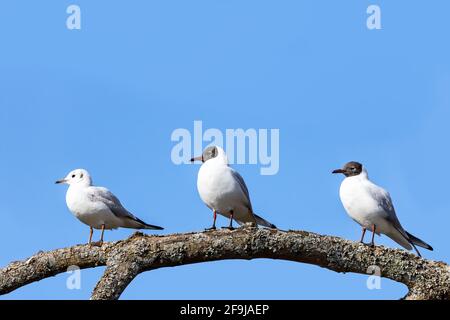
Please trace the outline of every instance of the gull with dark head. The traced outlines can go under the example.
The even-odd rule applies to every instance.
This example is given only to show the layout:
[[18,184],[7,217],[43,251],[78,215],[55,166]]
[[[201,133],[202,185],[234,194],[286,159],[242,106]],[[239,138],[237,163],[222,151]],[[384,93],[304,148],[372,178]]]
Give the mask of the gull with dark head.
[[385,234],[407,250],[414,248],[419,256],[421,255],[416,246],[420,246],[429,250],[434,250],[431,246],[406,231],[402,226],[397,217],[390,195],[387,191],[370,181],[368,177],[368,173],[364,166],[360,163],[352,161],[348,163],[341,169],[334,170],[332,174],[342,174],[346,177],[342,183],[340,189],[340,197],[344,207],[351,218],[362,226],[362,234],[361,241],[362,243],[367,229],[373,231],[371,245],[374,246],[374,240],[375,234]]
[[237,221],[239,224],[252,223],[270,228],[276,228],[276,226],[257,215],[253,211],[248,189],[243,179],[240,174],[229,166],[227,157],[223,149],[217,146],[210,146],[204,150],[202,155],[191,159],[191,162],[200,161],[203,163],[198,174],[197,186],[200,196],[203,201],[213,212],[214,219],[213,226],[209,230],[215,230],[217,214],[219,214],[230,219],[229,229],[233,229],[233,220]]
[[89,245],[92,241],[93,229],[101,230],[101,237],[100,241],[93,244],[100,245],[103,243],[103,239],[104,231],[120,228],[143,229],[164,230],[161,227],[148,224],[141,220],[125,209],[117,197],[107,189],[102,187],[93,186],[90,174],[85,169],[78,169],[71,172],[63,179],[56,182],[58,184],[68,184],[69,186],[66,196],[66,202],[69,209],[79,220],[90,227]]

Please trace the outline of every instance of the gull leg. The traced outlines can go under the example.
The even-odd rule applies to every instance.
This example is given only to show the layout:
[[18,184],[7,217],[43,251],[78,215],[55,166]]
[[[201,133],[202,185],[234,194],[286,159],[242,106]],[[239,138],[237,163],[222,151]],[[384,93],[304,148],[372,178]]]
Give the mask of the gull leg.
[[104,223],[102,226],[101,232],[102,230],[101,234],[101,238],[100,241],[101,245],[103,242],[105,227]]
[[411,244],[419,257],[421,258],[422,257],[419,251],[415,245],[411,242]]
[[362,234],[361,238],[360,243],[364,243],[364,238],[367,230],[364,226],[362,229]]
[[105,231],[105,227],[104,223],[101,227],[101,236],[100,241],[93,243],[94,247],[95,246],[101,247],[103,243],[104,231]]
[[106,225],[102,224],[102,235],[100,237],[100,245],[104,244],[103,243],[103,236],[105,233],[105,226]]
[[90,227],[90,230],[89,243],[87,244],[91,245],[92,241],[93,233],[93,229],[94,228]]
[[216,225],[217,213],[215,209],[213,212],[213,226],[210,228],[204,229],[207,231],[217,230],[216,229]]
[[229,227],[225,227],[224,229],[232,230],[236,229],[233,227],[234,213],[233,211],[230,211],[230,223]]
[[374,247],[375,245],[375,240],[374,242],[376,231],[376,227],[374,224],[372,227],[372,237],[371,246]]

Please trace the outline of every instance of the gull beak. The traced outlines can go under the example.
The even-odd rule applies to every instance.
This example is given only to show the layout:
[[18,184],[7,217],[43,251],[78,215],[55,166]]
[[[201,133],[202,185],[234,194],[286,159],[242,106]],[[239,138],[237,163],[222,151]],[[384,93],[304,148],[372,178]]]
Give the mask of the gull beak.
[[205,162],[203,160],[203,156],[199,156],[198,157],[190,158],[192,159],[189,161],[193,162],[198,161]]
[[67,182],[67,180],[66,179],[62,179],[57,181],[56,180],[55,184],[63,184]]
[[341,169],[337,169],[333,171],[332,174],[344,174],[345,172],[345,170]]

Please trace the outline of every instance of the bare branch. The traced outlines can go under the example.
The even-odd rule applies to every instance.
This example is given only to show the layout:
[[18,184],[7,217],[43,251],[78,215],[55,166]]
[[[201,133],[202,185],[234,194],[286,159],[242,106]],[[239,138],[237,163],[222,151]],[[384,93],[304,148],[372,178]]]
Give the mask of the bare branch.
[[109,243],[102,248],[86,246],[75,246],[70,248],[60,249],[48,252],[41,252],[33,256],[25,261],[15,262],[0,270],[0,294],[2,295],[13,291],[23,286],[67,271],[69,267],[76,266],[81,269],[92,268],[106,265],[107,257],[106,251],[113,245]]
[[379,266],[382,276],[404,284],[410,289],[406,299],[450,299],[450,269],[447,264],[423,259],[405,251],[380,247],[373,248],[344,239],[301,231],[292,231],[286,232],[278,230],[260,229],[247,226],[233,231],[224,230],[209,232],[170,235],[164,236],[149,236],[138,233],[126,240],[113,243],[105,243],[101,249],[87,246],[79,246],[39,254],[24,262],[16,262],[5,268],[0,270],[0,294],[4,294],[32,282],[66,271],[68,266],[75,265],[84,268],[108,265],[105,273],[93,292],[92,299],[118,299],[127,286],[139,273],[160,268],[213,261],[233,259],[241,259],[248,260],[262,258],[286,260],[316,265],[336,272],[365,274],[370,266]]
[[136,261],[137,255],[128,255],[126,251],[118,250],[111,256],[112,258],[108,262],[108,266],[104,274],[96,286],[91,297],[92,300],[115,300],[119,299],[121,295],[128,285],[141,271],[141,264]]

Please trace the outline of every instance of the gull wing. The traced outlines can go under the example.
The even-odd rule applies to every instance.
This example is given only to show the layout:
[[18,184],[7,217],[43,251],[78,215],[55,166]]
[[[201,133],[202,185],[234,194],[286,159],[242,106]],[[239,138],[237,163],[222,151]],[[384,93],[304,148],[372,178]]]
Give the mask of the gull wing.
[[236,171],[231,168],[230,167],[233,176],[240,186],[243,193],[244,194],[246,203],[245,204],[251,213],[254,217],[257,224],[265,227],[277,229],[277,227],[273,224],[264,219],[257,215],[253,212],[252,205],[250,199],[249,192],[244,180],[240,174]]
[[409,241],[409,238],[401,224],[396,214],[391,197],[389,192],[378,186],[372,193],[372,194],[379,204],[379,205],[383,210],[386,214],[384,218],[392,224],[397,231],[401,233],[403,237]]
[[246,203],[245,204],[249,209],[253,214],[253,212],[252,205],[250,199],[249,192],[244,180],[240,174],[235,170],[231,168],[230,168],[233,178],[237,181],[240,186],[242,191],[245,196]]
[[88,191],[88,195],[92,201],[101,202],[105,204],[116,217],[124,219],[132,220],[127,222],[122,226],[127,228],[142,229],[163,230],[163,228],[158,226],[148,224],[143,221],[135,216],[123,207],[119,199],[111,192],[107,189],[102,187],[90,187]]
[[138,221],[138,220],[134,215],[124,208],[119,199],[111,192],[107,189],[102,187],[89,187],[89,197],[92,201],[97,202],[101,202],[105,204],[111,211],[115,215],[120,218],[128,218],[133,220]]

